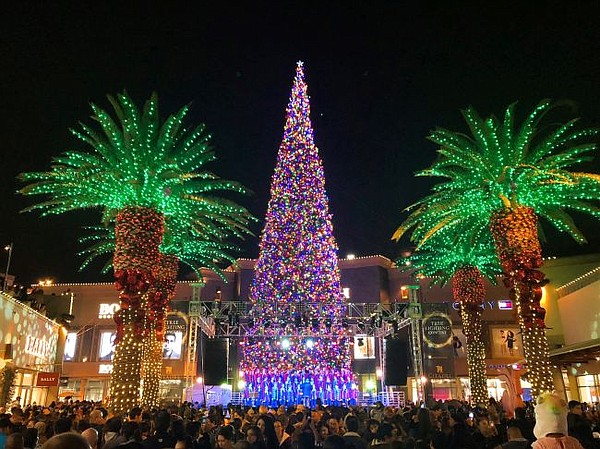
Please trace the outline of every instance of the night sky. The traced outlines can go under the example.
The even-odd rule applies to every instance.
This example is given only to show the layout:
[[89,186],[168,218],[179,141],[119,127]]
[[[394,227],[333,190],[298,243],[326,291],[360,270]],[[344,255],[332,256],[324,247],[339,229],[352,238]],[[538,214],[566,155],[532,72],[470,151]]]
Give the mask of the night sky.
[[[600,11],[599,2],[493,2],[413,2],[411,7],[396,1],[342,2],[246,2],[243,7],[233,2],[194,2],[194,9],[177,2],[102,2],[76,2],[64,8],[58,3],[21,1],[3,7],[0,17],[0,149],[2,156],[0,190],[0,244],[15,242],[11,270],[24,284],[49,275],[60,282],[109,280],[99,274],[100,263],[78,273],[81,226],[95,223],[100,215],[88,211],[41,218],[35,213],[18,213],[34,200],[16,195],[18,172],[48,169],[51,156],[82,146],[67,130],[81,120],[90,123],[90,100],[109,110],[105,94],[127,90],[139,105],[154,91],[158,92],[163,117],[189,102],[193,103],[188,124],[207,123],[219,159],[209,167],[222,177],[240,181],[255,194],[237,199],[261,220],[253,230],[259,236],[269,196],[269,186],[283,129],[285,110],[297,60],[304,60],[316,140],[324,164],[334,228],[341,256],[381,254],[394,258],[407,243],[395,244],[389,238],[404,216],[402,210],[427,192],[432,181],[412,175],[433,162],[436,147],[424,138],[434,126],[467,131],[458,110],[472,103],[482,115],[500,114],[509,103],[519,100],[521,117],[544,97],[570,101],[566,117],[581,116],[584,125],[600,126]],[[597,222],[578,220],[591,243],[581,248],[567,237],[549,232],[544,255],[565,255],[600,251]],[[258,256],[258,236],[243,242],[240,257]],[[600,159],[584,169],[600,172]],[[0,266],[7,263],[5,252],[0,256]]]

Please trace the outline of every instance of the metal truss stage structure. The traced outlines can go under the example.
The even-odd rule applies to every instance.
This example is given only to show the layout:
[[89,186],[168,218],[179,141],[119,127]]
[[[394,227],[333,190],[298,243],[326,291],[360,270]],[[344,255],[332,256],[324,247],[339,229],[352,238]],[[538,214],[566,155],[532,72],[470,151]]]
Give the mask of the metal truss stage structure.
[[[250,335],[254,338],[273,338],[272,331],[268,334],[254,328],[255,318],[252,314],[252,303],[248,301],[222,301],[218,299],[211,301],[198,301],[202,285],[194,286],[193,300],[189,302],[189,317],[188,348],[186,356],[185,372],[186,386],[190,392],[196,380],[197,372],[197,357],[198,339],[202,338],[202,334],[209,338],[240,339]],[[412,324],[411,331],[415,329],[414,319],[409,318],[409,302],[396,302],[385,304],[370,302],[346,302],[341,318],[341,326],[347,329],[348,338],[358,335],[372,336],[383,342],[384,338],[392,336],[401,329]],[[294,318],[290,317],[286,324],[292,323],[296,324],[297,334],[306,337],[314,337],[322,335],[322,330],[314,329],[312,323],[298,322],[294,323]],[[315,310],[321,303],[303,303],[297,307],[301,314],[303,310]],[[383,367],[385,362],[383,351],[379,350],[379,366]],[[279,336],[283,338],[287,335],[283,333]]]

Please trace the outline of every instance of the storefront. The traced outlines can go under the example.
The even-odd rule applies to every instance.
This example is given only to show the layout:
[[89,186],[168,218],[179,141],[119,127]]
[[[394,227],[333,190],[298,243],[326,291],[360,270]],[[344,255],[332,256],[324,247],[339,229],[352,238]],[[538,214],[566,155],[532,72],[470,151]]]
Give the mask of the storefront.
[[57,363],[59,350],[64,343],[66,331],[63,327],[38,312],[6,295],[0,294],[0,342],[2,342],[3,355],[0,361],[3,369],[14,370],[14,378],[13,382],[15,393],[13,399],[18,396],[22,405],[31,404],[46,404],[57,398],[58,386],[60,375],[61,363]]

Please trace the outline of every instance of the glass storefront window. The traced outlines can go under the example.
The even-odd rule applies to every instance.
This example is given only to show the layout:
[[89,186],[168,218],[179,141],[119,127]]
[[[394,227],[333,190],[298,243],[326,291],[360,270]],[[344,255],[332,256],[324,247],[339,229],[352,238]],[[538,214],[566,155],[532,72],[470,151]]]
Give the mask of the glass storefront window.
[[173,380],[161,380],[159,390],[159,397],[164,400],[176,402],[180,400],[183,394],[183,381],[175,379]]
[[567,401],[573,399],[571,395],[570,384],[567,368],[562,368],[561,370],[561,374],[564,386],[565,392],[567,397]]
[[503,394],[506,389],[506,382],[501,380],[497,378],[488,378],[487,383],[488,395],[499,401],[502,399]]
[[85,390],[85,400],[97,402],[98,401],[102,401],[104,397],[104,393],[105,381],[103,380],[88,380]]
[[600,384],[598,375],[591,375],[577,376],[577,384],[581,402],[594,403],[599,402],[600,390]]

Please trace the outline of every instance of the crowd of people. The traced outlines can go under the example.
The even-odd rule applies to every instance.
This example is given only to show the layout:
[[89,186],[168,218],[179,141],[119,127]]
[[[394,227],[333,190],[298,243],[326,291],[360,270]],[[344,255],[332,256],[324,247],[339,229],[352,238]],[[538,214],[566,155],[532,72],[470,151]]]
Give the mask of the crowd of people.
[[111,416],[101,403],[71,400],[52,403],[49,407],[12,405],[8,411],[0,411],[0,449],[160,449],[164,448],[185,449],[484,449],[554,448],[573,449],[588,449],[600,447],[594,433],[600,426],[600,413],[574,400],[567,404],[555,395],[539,400],[535,410],[531,404],[516,409],[513,417],[506,417],[500,404],[491,399],[488,406],[472,408],[466,403],[455,401],[434,403],[428,408],[415,404],[397,408],[377,403],[370,407],[317,407],[311,410],[302,405],[270,409],[264,405],[257,407],[212,407],[207,410],[196,403],[186,402],[156,410],[132,409],[127,416]]

